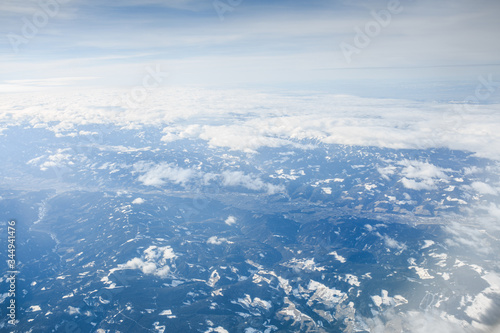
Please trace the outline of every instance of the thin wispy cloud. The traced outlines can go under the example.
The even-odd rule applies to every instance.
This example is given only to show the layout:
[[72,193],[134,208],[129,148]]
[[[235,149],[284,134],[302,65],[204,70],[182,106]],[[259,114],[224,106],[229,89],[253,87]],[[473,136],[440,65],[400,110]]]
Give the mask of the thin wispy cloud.
[[[500,45],[493,42],[500,24],[496,17],[499,5],[493,1],[482,1],[473,3],[448,1],[437,3],[425,1],[400,1],[401,12],[392,15],[389,24],[358,54],[353,54],[351,63],[347,63],[340,46],[342,42],[354,44],[357,28],[363,30],[368,23],[375,20],[373,14],[387,9],[387,2],[318,1],[310,4],[295,2],[243,2],[232,10],[225,13],[226,19],[221,21],[212,3],[205,1],[144,1],[127,0],[110,3],[75,1],[59,1],[57,13],[26,43],[18,45],[19,53],[14,57],[9,34],[23,35],[25,20],[31,22],[35,13],[43,11],[38,3],[33,1],[8,1],[3,3],[0,47],[3,51],[0,73],[3,79],[34,79],[67,76],[81,76],[85,73],[100,78],[91,84],[116,84],[132,81],[138,67],[157,62],[173,69],[175,74],[171,79],[170,84],[241,84],[267,83],[277,85],[288,83],[307,84],[314,81],[379,78],[397,80],[412,78],[429,79],[456,77],[471,79],[471,66],[486,66],[486,71],[497,71],[498,67],[487,66],[499,64]],[[115,55],[125,55],[118,63],[108,63]],[[373,68],[395,68],[391,71],[381,72]],[[28,66],[27,71],[11,70],[24,66]],[[428,70],[411,70],[431,66]],[[448,69],[449,64],[459,68]]]

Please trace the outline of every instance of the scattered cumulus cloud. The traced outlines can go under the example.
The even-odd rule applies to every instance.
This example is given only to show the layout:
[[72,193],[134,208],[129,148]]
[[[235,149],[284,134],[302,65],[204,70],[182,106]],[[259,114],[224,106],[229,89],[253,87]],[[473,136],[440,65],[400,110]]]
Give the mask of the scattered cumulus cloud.
[[173,267],[173,260],[178,257],[170,246],[163,247],[151,246],[144,250],[142,256],[133,258],[126,263],[118,266],[118,269],[137,269],[148,275],[154,275],[160,278],[165,278],[170,274],[172,265]]
[[142,204],[146,201],[145,200],[141,198],[137,198],[133,200],[132,203],[133,204]]
[[69,152],[70,151],[69,147],[64,149],[58,149],[51,155],[44,155],[33,159],[27,162],[27,164],[37,166],[39,167],[41,171],[45,171],[51,168],[58,168],[67,167],[73,165],[72,156]]
[[225,223],[228,225],[231,225],[235,224],[237,220],[236,217],[235,217],[231,215],[229,216],[228,216],[226,220],[225,219]]
[[405,160],[399,163],[405,167],[402,171],[402,174],[409,178],[425,179],[430,178],[440,178],[447,179],[448,177],[443,171],[442,169],[431,164],[426,162],[414,161],[409,160]]
[[266,183],[259,178],[255,178],[245,174],[240,171],[224,171],[221,176],[222,176],[222,184],[225,186],[241,186],[251,190],[260,191],[264,191],[270,194],[275,194],[281,192],[285,190],[284,186],[280,185],[275,185],[268,183]]
[[377,168],[377,170],[380,174],[385,180],[389,180],[389,176],[393,175],[397,169],[395,166],[386,166],[388,167],[381,168]]
[[[378,232],[375,232],[375,235],[384,241],[385,246],[386,246],[389,248],[400,250],[402,250],[406,249],[406,245],[401,243],[394,239],[386,235],[383,235]],[[366,224],[365,227],[367,226]]]
[[80,314],[80,309],[76,307],[69,306],[69,307],[64,311],[71,315]]
[[212,236],[207,240],[207,244],[217,245],[221,245],[224,243],[231,244],[234,243],[230,241],[225,238],[222,237],[220,238],[216,236]]
[[155,165],[146,165],[143,163],[138,163],[134,165],[135,171],[140,172],[146,172],[139,176],[138,180],[147,186],[160,186],[164,185],[167,181],[171,182],[175,184],[180,184],[184,186],[190,180],[195,176],[195,171],[189,169],[185,169],[174,166],[167,163],[162,163]]
[[431,190],[436,189],[436,183],[441,182],[446,182],[449,177],[445,173],[443,169],[426,162],[405,160],[399,163],[403,166],[403,168],[400,173],[402,175],[401,182],[405,188],[416,190]]
[[433,179],[424,179],[420,181],[417,181],[413,179],[409,179],[405,177],[401,178],[401,182],[405,188],[411,189],[414,190],[433,190],[437,188]]
[[276,185],[265,182],[256,175],[246,174],[241,171],[224,171],[220,174],[206,173],[196,170],[183,168],[164,162],[157,164],[142,162],[134,164],[134,172],[141,173],[137,179],[138,181],[147,186],[162,186],[169,182],[175,184],[179,184],[186,187],[190,181],[203,185],[208,185],[210,182],[217,181],[223,186],[230,187],[240,186],[247,189],[255,191],[264,192],[270,195],[283,192],[285,189],[283,185]]

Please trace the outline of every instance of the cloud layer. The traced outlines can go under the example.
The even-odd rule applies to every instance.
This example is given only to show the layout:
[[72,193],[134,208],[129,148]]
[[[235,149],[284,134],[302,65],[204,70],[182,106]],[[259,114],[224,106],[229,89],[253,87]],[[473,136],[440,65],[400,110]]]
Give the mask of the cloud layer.
[[[164,126],[162,140],[166,145],[184,139],[201,139],[213,147],[223,147],[248,152],[255,152],[263,147],[298,146],[306,148],[318,143],[372,146],[401,149],[447,148],[474,152],[479,156],[500,160],[500,154],[496,147],[500,146],[500,105],[496,104],[470,106],[466,104],[417,102],[404,100],[360,98],[354,96],[321,94],[299,95],[294,96],[238,90],[211,90],[175,88],[155,91],[138,107],[130,107],[122,98],[128,91],[116,90],[30,94],[20,93],[0,96],[0,123],[4,126],[29,123],[32,127],[46,127],[58,135],[87,136],[75,129],[75,125],[102,124],[127,128],[140,128],[146,126]],[[432,182],[421,181],[417,186],[416,166],[408,166],[407,186],[431,188]],[[174,173],[182,171],[173,169],[160,171],[166,173],[159,179],[167,179]],[[188,172],[174,177],[187,179],[193,175]]]

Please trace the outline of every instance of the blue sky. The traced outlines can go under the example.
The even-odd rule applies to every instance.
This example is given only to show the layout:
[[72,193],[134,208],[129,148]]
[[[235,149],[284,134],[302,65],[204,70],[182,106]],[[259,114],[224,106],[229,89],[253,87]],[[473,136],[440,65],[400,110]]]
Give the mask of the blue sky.
[[[476,82],[479,75],[500,74],[500,45],[497,34],[500,29],[500,2],[489,0],[469,1],[459,0],[427,1],[401,0],[387,24],[369,38],[369,45],[346,57],[341,45],[355,46],[356,27],[362,30],[375,21],[372,12],[388,11],[390,1],[281,1],[219,0],[229,10],[220,18],[212,0],[120,0],[105,3],[101,1],[59,0],[54,15],[47,15],[45,23],[39,0],[3,0],[0,6],[0,80],[4,85],[55,82],[73,85],[125,86],[136,84],[144,75],[146,66],[158,65],[169,73],[168,84],[232,87],[292,87],[298,89],[328,88],[349,91],[348,86],[384,94],[381,84],[388,90],[400,87],[402,82],[407,85],[428,86],[428,82]],[[33,36],[23,36],[23,27],[35,20],[33,14],[42,21]],[[19,38],[25,38],[14,47]]]

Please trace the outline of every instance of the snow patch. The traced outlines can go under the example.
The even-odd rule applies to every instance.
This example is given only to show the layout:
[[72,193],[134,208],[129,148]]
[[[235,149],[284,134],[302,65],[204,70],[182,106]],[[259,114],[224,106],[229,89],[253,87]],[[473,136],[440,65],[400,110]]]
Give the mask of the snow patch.
[[283,264],[282,265],[286,267],[292,268],[296,270],[302,270],[310,272],[317,271],[324,271],[325,269],[324,267],[318,266],[315,263],[314,258],[310,259],[301,259],[293,258],[293,259]]
[[428,272],[428,270],[417,266],[411,266],[408,268],[412,269],[416,269],[415,270],[417,274],[420,278],[421,279],[434,279],[434,276],[430,275]]
[[346,294],[334,288],[329,288],[325,285],[319,282],[312,280],[310,280],[308,287],[308,291],[314,293],[309,299],[307,303],[310,307],[315,300],[321,303],[330,308],[332,308],[337,304],[343,301],[347,296]]
[[220,280],[220,276],[216,269],[211,274],[211,275],[208,281],[207,280],[207,285],[213,288],[218,281]]

